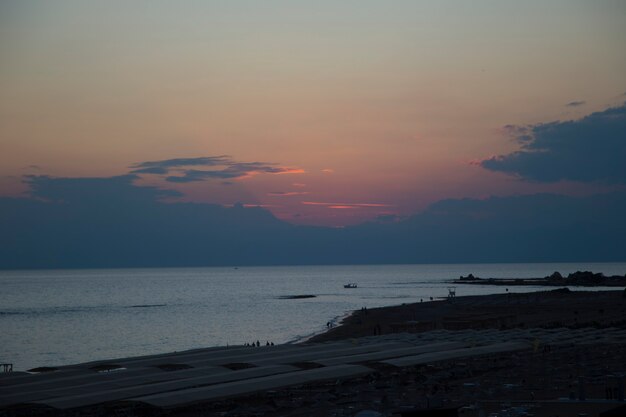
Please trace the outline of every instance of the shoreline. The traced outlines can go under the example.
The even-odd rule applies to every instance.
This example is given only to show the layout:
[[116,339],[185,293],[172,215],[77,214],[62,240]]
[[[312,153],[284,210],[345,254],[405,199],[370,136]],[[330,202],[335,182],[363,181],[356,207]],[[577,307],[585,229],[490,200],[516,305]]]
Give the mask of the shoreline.
[[349,317],[355,312],[353,311],[347,311],[342,314],[334,317],[327,323],[331,324],[331,328],[321,329],[318,331],[313,332],[307,335],[298,337],[289,341],[285,342],[285,344],[304,344],[310,342],[314,338],[327,332],[331,329],[341,325],[342,322]]

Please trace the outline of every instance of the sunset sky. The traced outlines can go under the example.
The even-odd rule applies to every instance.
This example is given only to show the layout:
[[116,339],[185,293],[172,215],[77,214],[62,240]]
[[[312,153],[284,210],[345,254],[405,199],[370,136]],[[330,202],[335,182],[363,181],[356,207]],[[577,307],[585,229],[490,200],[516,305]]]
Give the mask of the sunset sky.
[[[589,126],[616,119],[610,109],[622,109],[626,100],[626,2],[618,0],[476,1],[373,1],[367,0],[319,1],[39,1],[0,1],[0,196],[29,196],[28,176],[75,178],[137,175],[133,183],[180,191],[185,196],[172,199],[221,204],[262,205],[281,219],[298,224],[345,226],[384,216],[404,218],[446,198],[482,198],[547,192],[570,195],[584,195],[624,188],[626,176],[617,168],[599,177],[558,176],[523,171],[516,156],[529,136],[539,141],[571,126]],[[616,136],[624,143],[623,120]],[[613,148],[602,148],[607,158]]]

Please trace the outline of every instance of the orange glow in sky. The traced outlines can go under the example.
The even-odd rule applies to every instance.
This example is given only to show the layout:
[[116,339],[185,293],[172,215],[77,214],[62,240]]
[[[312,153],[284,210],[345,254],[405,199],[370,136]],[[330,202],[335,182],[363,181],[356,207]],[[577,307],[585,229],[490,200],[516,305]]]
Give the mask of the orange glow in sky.
[[184,200],[229,205],[237,203],[264,207],[291,223],[338,226],[355,224],[389,214],[404,218],[441,199],[548,192],[583,193],[592,189],[577,185],[528,183],[486,170],[470,162],[517,150],[520,144],[508,138],[502,126],[575,119],[623,101],[626,88],[626,5],[622,2],[593,2],[562,0],[551,2],[330,1],[304,2],[265,1],[191,2],[77,2],[60,0],[55,2],[5,1],[0,8],[0,195],[27,193],[21,176],[32,174],[66,177],[102,177],[127,174],[140,162],[204,157],[231,158],[214,165],[175,167],[165,173],[139,173],[136,182],[182,191]]

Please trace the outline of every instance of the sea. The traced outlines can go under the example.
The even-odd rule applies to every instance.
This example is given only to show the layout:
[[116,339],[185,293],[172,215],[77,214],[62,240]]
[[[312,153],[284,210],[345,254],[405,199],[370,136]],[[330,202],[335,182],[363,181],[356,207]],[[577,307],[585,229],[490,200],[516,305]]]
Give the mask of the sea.
[[[446,297],[452,286],[448,281],[470,273],[483,278],[528,278],[543,277],[557,271],[566,274],[580,270],[602,272],[606,275],[626,275],[626,263],[602,263],[528,264],[369,265],[127,269],[0,271],[0,363],[12,363],[15,370],[26,370],[41,366],[57,366],[83,362],[162,353],[214,346],[237,345],[248,343],[297,343],[326,330],[329,323],[336,324],[353,310],[417,302]],[[456,285],[456,296],[502,293],[507,290],[502,286]],[[510,287],[509,292],[543,291],[547,287]],[[352,282],[357,283],[358,288],[346,289],[343,285]],[[306,299],[292,296],[314,295]]]

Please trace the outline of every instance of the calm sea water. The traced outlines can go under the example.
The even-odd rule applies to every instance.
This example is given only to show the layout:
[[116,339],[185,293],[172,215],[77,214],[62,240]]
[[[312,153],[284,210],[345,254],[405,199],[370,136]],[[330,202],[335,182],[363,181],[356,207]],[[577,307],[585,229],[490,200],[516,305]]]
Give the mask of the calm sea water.
[[[408,303],[447,295],[447,281],[469,273],[482,277],[541,277],[556,271],[566,274],[581,269],[608,274],[626,274],[626,263],[600,264],[496,264],[263,267],[90,270],[0,271],[0,362],[14,363],[14,369],[25,370],[37,366],[53,366],[93,360],[149,354],[228,344],[241,344],[255,341],[281,343],[295,341],[324,330],[328,321],[336,319],[355,309]],[[506,291],[501,287],[477,286],[457,286],[457,295],[488,294]],[[313,294],[316,298],[300,299],[281,299],[282,296]],[[536,287],[512,287],[511,292],[534,291]],[[358,282],[358,289],[343,289],[343,283]]]

